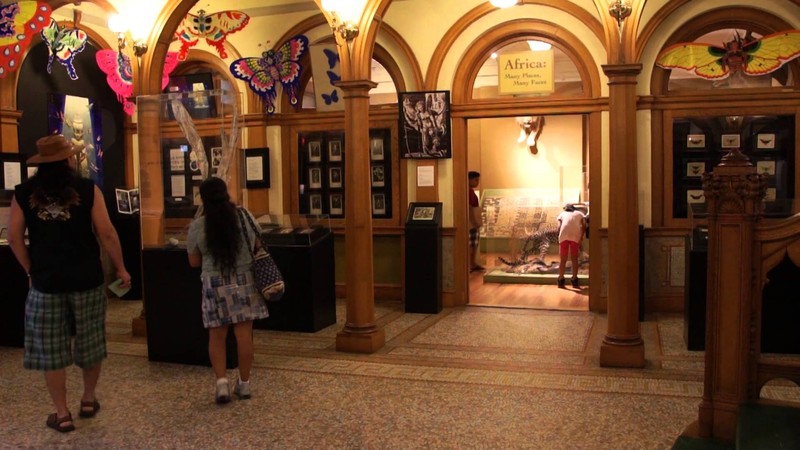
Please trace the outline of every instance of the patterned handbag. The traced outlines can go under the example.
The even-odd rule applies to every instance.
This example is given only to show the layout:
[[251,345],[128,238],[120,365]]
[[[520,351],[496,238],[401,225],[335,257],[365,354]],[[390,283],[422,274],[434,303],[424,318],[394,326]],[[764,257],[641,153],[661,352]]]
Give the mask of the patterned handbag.
[[[245,239],[247,245],[253,257],[252,268],[256,290],[258,290],[267,302],[275,302],[281,299],[285,291],[285,286],[282,275],[273,259],[267,250],[260,238],[260,233],[251,216],[241,209],[238,210],[240,223]],[[251,245],[245,222],[245,216],[255,234],[255,242]]]

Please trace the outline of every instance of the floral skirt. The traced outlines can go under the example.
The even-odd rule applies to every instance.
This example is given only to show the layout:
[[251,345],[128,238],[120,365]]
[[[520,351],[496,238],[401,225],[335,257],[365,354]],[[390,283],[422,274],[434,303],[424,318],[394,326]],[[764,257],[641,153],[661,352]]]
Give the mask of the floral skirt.
[[222,276],[218,274],[209,275],[205,274],[201,276],[203,288],[202,311],[203,321],[205,328],[211,328],[269,317],[265,300],[255,288],[252,271],[248,271],[240,273],[234,273],[227,276]]

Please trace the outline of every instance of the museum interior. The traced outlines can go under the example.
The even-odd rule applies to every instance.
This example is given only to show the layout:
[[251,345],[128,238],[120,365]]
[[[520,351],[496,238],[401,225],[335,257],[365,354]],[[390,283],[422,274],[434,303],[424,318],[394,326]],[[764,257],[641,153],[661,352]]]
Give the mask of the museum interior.
[[[0,400],[32,413],[1,419],[0,442],[27,447],[258,447],[763,448],[800,446],[800,303],[793,284],[800,268],[800,0],[727,1],[655,0],[98,0],[1,0],[0,5],[0,267]],[[101,189],[133,280],[132,290],[118,296],[110,289],[107,328],[110,354],[104,379],[108,419],[85,426],[83,436],[50,436],[39,430],[43,396],[35,374],[21,369],[27,278],[8,245],[6,227],[15,186],[36,175],[36,166],[27,164],[40,137],[62,133],[76,150],[78,171]],[[264,377],[264,392],[250,403],[271,435],[252,437],[257,421],[232,427],[238,438],[219,437],[212,427],[192,437],[194,421],[224,425],[250,418],[238,405],[218,413],[207,392],[208,333],[201,323],[199,270],[188,265],[185,242],[189,224],[200,212],[199,184],[211,176],[227,181],[233,201],[253,212],[286,283],[286,293],[255,326],[256,374]],[[570,204],[586,218],[576,267],[565,265],[577,284],[559,288],[559,215]],[[470,171],[480,172],[477,266],[470,261]],[[107,283],[114,282],[114,268],[106,258]]]

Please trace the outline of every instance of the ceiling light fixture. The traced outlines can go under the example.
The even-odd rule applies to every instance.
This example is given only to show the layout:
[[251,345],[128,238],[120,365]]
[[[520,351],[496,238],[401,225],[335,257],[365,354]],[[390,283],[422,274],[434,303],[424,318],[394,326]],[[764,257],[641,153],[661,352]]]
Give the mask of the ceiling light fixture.
[[490,0],[491,5],[498,8],[507,8],[515,5],[518,4],[518,0]]
[[330,14],[331,18],[331,27],[334,33],[343,39],[349,46],[358,35],[359,31],[358,23],[363,13],[366,2],[365,0],[322,0],[322,8]]
[[535,40],[528,40],[527,42],[529,47],[531,51],[546,51],[551,49],[552,47],[553,46],[549,43],[541,41]]

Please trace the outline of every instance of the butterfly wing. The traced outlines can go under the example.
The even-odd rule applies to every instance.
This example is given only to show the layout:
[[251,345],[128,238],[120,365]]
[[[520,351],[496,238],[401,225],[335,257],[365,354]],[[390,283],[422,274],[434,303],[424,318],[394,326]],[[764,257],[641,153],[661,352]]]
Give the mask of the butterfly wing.
[[227,35],[242,30],[248,23],[250,17],[245,13],[238,11],[222,11],[206,16],[211,20],[206,27],[204,35],[208,44],[214,46],[217,50],[221,58],[227,58],[227,54],[224,45]]
[[51,18],[48,26],[42,29],[40,34],[48,49],[48,57],[47,72],[52,74],[52,63],[55,55],[59,33],[60,29],[56,21]]
[[58,34],[55,46],[55,55],[59,62],[66,67],[69,75],[72,80],[76,80],[78,77],[73,64],[73,61],[76,55],[84,50],[88,37],[87,33],[79,29],[62,29]]
[[800,56],[800,30],[789,30],[766,36],[746,47],[746,53],[748,57],[744,70],[749,75],[763,75],[774,71],[778,69],[786,63]]
[[249,88],[265,100],[265,107],[268,113],[274,113],[274,99],[276,98],[275,85],[277,78],[277,73],[267,65],[267,52],[261,57],[250,57],[238,59],[231,63],[230,70],[234,77],[248,82]]
[[730,74],[730,69],[722,62],[726,52],[725,48],[699,43],[680,43],[671,46],[663,50],[656,59],[656,64],[660,67],[667,69],[682,69],[690,72],[703,78],[713,80],[722,79],[726,77]]
[[189,49],[197,44],[198,40],[201,36],[198,29],[195,25],[199,17],[188,12],[175,33],[175,37],[182,43],[178,55],[178,60],[181,61],[185,60]]
[[96,61],[100,69],[107,74],[106,80],[109,86],[117,95],[118,100],[123,104],[123,109],[129,115],[133,115],[134,104],[128,100],[133,94],[133,77],[131,63],[130,59],[127,55],[107,49],[103,49],[96,52]]
[[161,90],[165,89],[169,82],[169,76],[176,67],[178,63],[178,52],[167,52],[165,60],[164,65],[162,76],[162,85]]
[[327,59],[328,67],[329,69],[333,69],[339,61],[339,54],[336,52],[330,49],[323,49],[323,52]]
[[287,93],[291,104],[295,106],[298,102],[297,93],[299,82],[299,78],[302,68],[298,62],[305,53],[308,47],[308,41],[305,36],[299,35],[290,39],[285,43],[275,52],[274,59],[274,66],[279,73],[280,81]]
[[334,72],[330,70],[329,69],[326,73],[329,79],[330,83],[332,85],[336,82],[340,81],[341,77],[337,74]]
[[21,1],[0,6],[0,79],[8,73],[17,69],[33,35],[49,24],[51,9],[49,5],[43,2],[29,1]]

